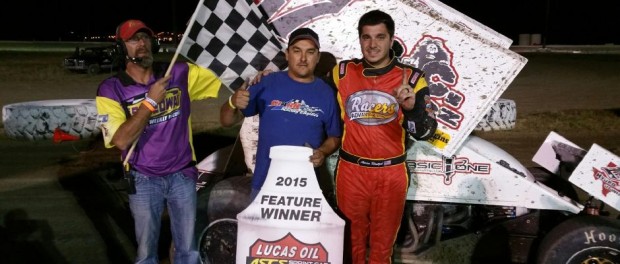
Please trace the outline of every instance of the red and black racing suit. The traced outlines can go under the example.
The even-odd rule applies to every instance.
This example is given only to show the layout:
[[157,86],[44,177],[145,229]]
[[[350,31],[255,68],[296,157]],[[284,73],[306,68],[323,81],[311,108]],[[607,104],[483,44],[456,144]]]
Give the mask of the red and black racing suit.
[[[333,78],[338,91],[338,99],[344,124],[344,130],[340,152],[335,174],[337,205],[351,223],[352,264],[365,263],[368,240],[370,244],[369,263],[391,263],[392,250],[402,218],[409,180],[406,164],[406,140],[408,132],[415,138],[425,140],[434,134],[436,124],[431,106],[429,91],[423,72],[411,66],[402,64],[395,59],[385,68],[374,68],[361,59],[341,61],[334,69]],[[403,82],[403,70],[416,95],[414,109],[404,112],[394,97],[395,91]]]

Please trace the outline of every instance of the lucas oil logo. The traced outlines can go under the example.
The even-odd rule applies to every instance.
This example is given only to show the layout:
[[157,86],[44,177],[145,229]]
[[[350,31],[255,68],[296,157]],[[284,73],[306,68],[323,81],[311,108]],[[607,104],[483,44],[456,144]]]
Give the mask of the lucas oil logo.
[[328,262],[328,253],[321,243],[313,244],[307,244],[300,241],[289,232],[286,236],[281,239],[274,241],[266,241],[259,239],[253,244],[250,247],[250,253],[246,260],[246,264],[329,264],[332,262]]
[[349,119],[364,125],[379,125],[387,123],[393,120],[397,117],[399,106],[394,97],[384,92],[373,90],[363,90],[350,95],[347,99],[346,107],[347,105],[346,113]]
[[594,179],[599,180],[603,183],[602,189],[602,193],[605,197],[610,192],[617,194],[615,195],[620,195],[620,168],[614,162],[610,162],[607,167],[602,167],[598,169],[593,167],[593,175]]

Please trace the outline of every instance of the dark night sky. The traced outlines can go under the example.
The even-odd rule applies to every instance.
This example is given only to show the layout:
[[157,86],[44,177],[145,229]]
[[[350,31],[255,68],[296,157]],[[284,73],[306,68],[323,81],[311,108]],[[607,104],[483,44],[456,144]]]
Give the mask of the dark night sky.
[[[67,40],[70,31],[79,34],[113,34],[117,25],[125,19],[134,18],[144,20],[154,31],[170,31],[183,32],[187,23],[199,0],[113,0],[95,1],[73,0],[38,0],[36,1],[15,1],[16,8],[4,8],[0,11],[2,24],[0,40]],[[546,44],[582,45],[587,44],[596,45],[610,43],[620,44],[620,10],[615,0],[596,0],[586,1],[564,0],[443,0],[444,3],[485,25],[518,42],[518,35],[522,33],[539,33],[546,37]],[[547,13],[547,3],[549,8]]]

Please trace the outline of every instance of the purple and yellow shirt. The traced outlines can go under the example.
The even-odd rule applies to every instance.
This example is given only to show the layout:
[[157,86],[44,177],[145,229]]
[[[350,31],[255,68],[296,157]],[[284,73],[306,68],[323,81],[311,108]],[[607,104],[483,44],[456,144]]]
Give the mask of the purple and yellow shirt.
[[[205,99],[211,97],[217,97],[221,82],[212,71],[190,63],[181,62],[173,65],[170,73],[172,77],[166,90],[165,98],[158,106],[155,112],[151,116],[147,125],[139,139],[129,162],[134,170],[150,176],[162,176],[181,171],[187,175],[196,178],[197,171],[194,165],[196,160],[192,142],[191,119],[191,101]],[[96,103],[98,114],[98,122],[101,128],[106,148],[114,147],[111,141],[120,126],[132,115],[136,112],[144,99],[150,87],[157,79],[153,75],[147,84],[137,83],[123,71],[117,75],[106,79],[100,84],[97,92]],[[127,154],[127,150],[122,153],[123,161]]]

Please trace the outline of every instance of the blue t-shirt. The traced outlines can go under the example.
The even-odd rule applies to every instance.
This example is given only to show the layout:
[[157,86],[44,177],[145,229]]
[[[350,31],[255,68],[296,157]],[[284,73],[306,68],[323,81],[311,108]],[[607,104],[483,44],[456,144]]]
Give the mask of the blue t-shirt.
[[272,146],[283,145],[303,146],[307,143],[314,149],[318,148],[327,137],[341,137],[342,132],[338,106],[334,89],[319,78],[315,78],[312,83],[302,83],[289,78],[287,70],[262,77],[261,82],[249,87],[250,97],[249,106],[241,112],[247,117],[259,114],[260,119],[257,151],[256,156],[256,164],[252,181],[252,187],[256,189],[261,188],[268,172],[270,162],[269,151]]

